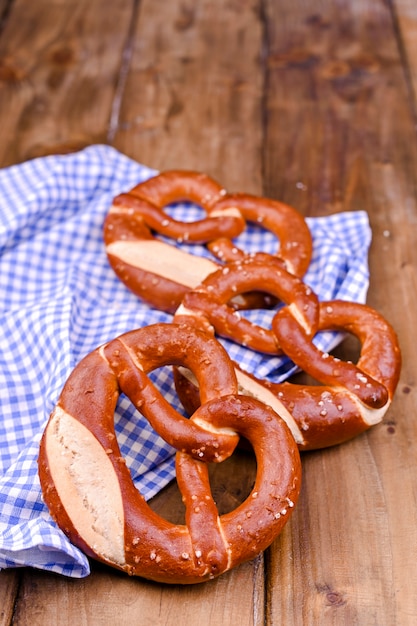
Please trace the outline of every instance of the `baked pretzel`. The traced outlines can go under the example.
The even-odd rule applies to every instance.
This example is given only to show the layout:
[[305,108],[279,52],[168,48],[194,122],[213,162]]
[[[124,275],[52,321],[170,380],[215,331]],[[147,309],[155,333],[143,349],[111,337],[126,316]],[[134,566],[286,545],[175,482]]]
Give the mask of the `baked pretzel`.
[[281,261],[270,255],[254,255],[245,257],[241,260],[229,263],[224,267],[209,275],[198,288],[187,293],[175,315],[175,321],[187,323],[196,318],[198,327],[203,328],[208,332],[227,338],[253,350],[276,355],[281,353],[280,343],[273,330],[263,328],[251,322],[228,304],[233,297],[258,289],[285,302],[289,310],[310,337],[317,331],[319,310],[317,295],[303,281],[286,271]]
[[[273,383],[242,371],[237,363],[235,367],[241,393],[252,395],[273,408],[287,423],[300,449],[309,450],[327,447],[341,443],[350,439],[380,422],[389,407],[399,379],[401,364],[401,356],[397,338],[390,324],[378,313],[366,305],[342,301],[332,301],[320,304],[317,331],[330,330],[344,331],[356,335],[361,344],[361,353],[357,364],[344,362],[318,349],[305,329],[293,315],[289,307],[282,308],[273,318],[272,328],[283,351],[300,369],[317,379],[323,385],[304,385],[289,383]],[[198,387],[184,368],[176,368],[174,376],[178,394],[187,411],[193,411],[198,405]],[[193,318],[195,326],[199,318]]]
[[[201,173],[182,171],[168,171],[157,175],[115,198],[104,223],[104,239],[109,262],[116,274],[133,292],[150,305],[170,313],[174,313],[186,292],[198,286],[204,278],[219,267],[219,263],[209,258],[190,254],[175,244],[206,244],[217,258],[222,260],[236,260],[241,254],[231,241],[244,231],[246,224],[243,214],[251,221],[255,221],[273,232],[279,237],[281,244],[277,253],[290,270],[300,275],[305,272],[311,257],[311,235],[303,218],[292,208],[277,202],[246,195],[227,195],[225,190],[213,179]],[[181,222],[172,218],[165,210],[168,205],[180,201],[194,202],[206,212],[206,218],[193,222]],[[256,292],[233,301],[234,308],[246,308],[254,306],[265,306],[265,302]],[[173,245],[155,237],[154,233],[173,241]]]
[[[253,398],[238,395],[235,371],[224,349],[215,339],[187,326],[160,323],[126,333],[87,355],[72,372],[45,429],[40,446],[39,473],[44,499],[53,517],[72,542],[90,556],[123,571],[160,582],[187,584],[201,582],[213,578],[264,550],[282,530],[297,500],[300,487],[300,461],[298,449],[284,421],[279,419],[272,410]],[[134,485],[118,445],[114,428],[114,411],[120,392],[126,394],[159,434],[178,450],[176,462],[178,482],[186,508],[186,525],[174,525],[154,513]],[[257,474],[254,486],[248,498],[232,512],[219,516],[209,485],[207,462],[220,462],[232,454],[240,435],[251,441],[257,460]],[[184,366],[194,373],[200,387],[201,405],[188,421],[166,402],[146,375],[157,367],[173,364]]]

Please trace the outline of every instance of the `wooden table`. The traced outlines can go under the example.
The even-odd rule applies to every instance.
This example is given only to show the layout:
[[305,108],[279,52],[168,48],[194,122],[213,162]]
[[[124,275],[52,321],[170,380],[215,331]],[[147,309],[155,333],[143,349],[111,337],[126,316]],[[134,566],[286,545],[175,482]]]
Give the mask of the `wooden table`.
[[[403,354],[403,371],[395,399],[381,424],[350,442],[328,450],[303,454],[303,487],[299,505],[282,535],[265,554],[210,583],[189,587],[165,586],[131,578],[95,564],[88,579],[72,580],[29,569],[0,572],[0,625],[101,624],[295,625],[400,626],[417,623],[417,404],[416,400],[417,350],[412,329],[417,327],[416,288],[417,246],[417,4],[412,0],[279,0],[117,0],[105,3],[101,0],[0,0],[0,166],[5,166],[45,154],[75,150],[94,143],[108,143],[137,160],[157,169],[192,168],[208,172],[230,189],[268,195],[296,206],[303,215],[318,216],[346,210],[367,210],[374,233],[370,257],[371,282],[368,302],[385,316],[398,332]],[[222,472],[214,479],[221,506],[229,506],[253,478],[253,461],[242,453],[231,473]],[[176,487],[170,487],[156,499],[155,508],[175,519],[179,507]],[[357,345],[348,341],[342,355],[355,358]]]

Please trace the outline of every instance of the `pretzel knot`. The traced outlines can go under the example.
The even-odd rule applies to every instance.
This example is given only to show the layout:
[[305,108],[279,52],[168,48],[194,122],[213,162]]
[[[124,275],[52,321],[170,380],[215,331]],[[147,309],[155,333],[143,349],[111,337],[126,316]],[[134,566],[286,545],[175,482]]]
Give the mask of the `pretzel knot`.
[[[255,222],[276,235],[279,240],[276,256],[281,259],[287,270],[300,276],[304,274],[310,262],[312,247],[310,232],[302,216],[293,208],[275,201],[242,194],[229,194],[214,180],[202,173],[182,171],[169,171],[157,175],[115,198],[104,223],[104,238],[109,261],[117,276],[137,295],[147,303],[159,309],[172,313],[177,309],[187,291],[196,287],[221,264],[214,259],[190,254],[176,244],[204,244],[217,259],[229,261],[240,258],[244,253],[235,246],[234,241],[246,228],[248,222]],[[206,215],[203,219],[192,222],[184,222],[173,219],[166,210],[169,205],[180,201],[192,202],[202,208]],[[259,296],[247,294],[234,302],[235,309],[256,306],[259,301]]]
[[[266,548],[282,530],[298,498],[301,472],[298,449],[287,426],[273,411],[254,398],[239,395],[234,367],[221,345],[213,338],[188,326],[173,324],[155,324],[123,335],[87,355],[71,373],[45,429],[40,446],[39,473],[44,499],[56,521],[72,542],[92,557],[131,574],[166,583],[197,583],[212,578],[254,556]],[[120,393],[124,393],[161,436],[178,451],[176,459],[177,480],[186,508],[186,525],[173,525],[153,512],[135,486],[118,445],[114,425],[114,413]],[[232,512],[220,516],[211,494],[207,466],[207,462],[220,462],[233,454],[240,435],[251,442],[257,461],[257,474],[254,486],[247,499]],[[149,372],[164,365],[184,366],[193,373],[199,385],[201,405],[189,419],[184,418],[167,403],[148,377]]]
[[268,255],[254,255],[229,263],[224,267],[209,275],[198,288],[187,293],[175,315],[175,321],[193,323],[199,327],[259,352],[270,354],[281,354],[282,350],[277,336],[273,331],[253,323],[244,317],[229,304],[232,298],[255,289],[259,289],[276,298],[285,302],[292,317],[296,319],[309,337],[314,336],[318,326],[319,306],[317,297],[311,289],[297,277],[286,271],[280,260]]

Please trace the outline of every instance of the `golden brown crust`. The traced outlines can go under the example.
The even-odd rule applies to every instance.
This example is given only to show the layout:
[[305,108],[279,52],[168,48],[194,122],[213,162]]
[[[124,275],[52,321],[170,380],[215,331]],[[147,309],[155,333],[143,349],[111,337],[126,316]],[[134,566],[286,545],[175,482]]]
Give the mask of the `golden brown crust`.
[[[232,241],[245,230],[248,221],[254,222],[273,232],[278,238],[276,257],[280,259],[287,270],[299,276],[304,274],[309,264],[312,252],[312,242],[310,233],[304,218],[293,208],[278,202],[258,197],[241,194],[230,195],[214,180],[202,173],[183,171],[168,171],[157,175],[115,198],[104,223],[104,239],[109,261],[116,274],[129,289],[150,305],[170,313],[174,312],[181,303],[184,293],[194,288],[221,265],[214,260],[203,259],[184,251],[180,254],[175,244],[182,243],[206,245],[217,259],[230,261],[239,258],[244,254],[233,245]],[[179,201],[190,201],[200,206],[206,213],[205,218],[194,222],[183,222],[173,219],[165,210],[168,205]],[[234,308],[249,308],[255,306],[266,306],[267,302],[261,292],[254,291],[233,302]],[[162,241],[153,237],[155,233],[166,239]],[[165,240],[172,240],[172,245]],[[146,240],[147,246],[141,245]]]
[[[356,335],[361,343],[361,353],[357,364],[344,362],[320,351],[314,344],[310,334],[288,306],[280,309],[273,319],[272,328],[283,351],[299,368],[319,381],[322,385],[312,386],[288,383],[276,384],[241,371],[239,365],[235,363],[241,393],[249,393],[274,407],[276,411],[288,424],[301,450],[322,448],[341,443],[363,432],[381,420],[389,407],[398,382],[401,366],[401,356],[397,338],[390,324],[378,313],[366,305],[341,301],[320,303],[317,331],[328,330],[345,331]],[[186,410],[192,413],[199,404],[198,387],[176,367],[174,376],[178,394]],[[188,321],[197,327],[205,325],[206,321],[202,310],[193,316],[189,310]],[[186,320],[180,307],[179,319]]]
[[[155,324],[120,336],[86,356],[72,372],[45,429],[40,446],[39,473],[44,498],[54,518],[71,540],[89,555],[123,571],[157,581],[182,584],[203,582],[253,557],[268,546],[283,528],[297,500],[300,488],[301,470],[298,449],[287,426],[272,410],[253,398],[238,395],[238,386],[234,368],[225,351],[216,339],[190,327],[173,324]],[[134,485],[118,445],[114,428],[114,410],[120,392],[126,394],[162,437],[177,449],[178,482],[186,507],[186,525],[173,525],[152,511]],[[252,494],[233,512],[220,517],[211,494],[207,471],[207,462],[220,462],[232,454],[240,435],[251,442],[257,458],[258,472]],[[147,374],[162,365],[177,365],[188,368],[194,373],[201,390],[201,405],[189,420],[176,413],[152,384]]]
[[138,197],[144,198],[155,205],[162,207],[174,202],[185,201],[190,201],[200,205],[207,212],[226,194],[226,190],[216,181],[204,173],[195,171],[183,170],[167,170],[139,184],[132,189],[130,193]]
[[231,263],[211,274],[195,289],[185,294],[181,306],[175,314],[175,320],[186,323],[192,317],[197,317],[200,324],[213,333],[231,340],[253,350],[276,355],[283,352],[276,334],[270,329],[263,328],[250,322],[229,304],[233,297],[258,289],[286,303],[290,311],[309,337],[314,335],[318,326],[319,307],[317,297],[311,289],[298,278],[285,270],[281,261],[274,257],[249,256]]
[[[217,214],[228,211],[231,207],[236,207],[246,221],[259,225],[273,233],[277,238],[277,249],[275,255],[282,260],[286,269],[296,276],[301,277],[306,273],[311,259],[312,251],[312,240],[310,232],[304,218],[292,207],[281,202],[274,200],[241,193],[227,194],[217,202],[210,212],[215,210]],[[225,237],[216,241],[211,242],[207,247],[220,259],[226,261],[233,261],[244,258],[245,254],[242,250],[237,249],[235,245],[231,240]]]

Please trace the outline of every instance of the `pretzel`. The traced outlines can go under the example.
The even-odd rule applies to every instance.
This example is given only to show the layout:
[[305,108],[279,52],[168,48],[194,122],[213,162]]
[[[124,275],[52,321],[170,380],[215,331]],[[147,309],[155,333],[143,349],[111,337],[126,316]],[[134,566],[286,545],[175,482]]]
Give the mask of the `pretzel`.
[[[288,306],[277,312],[272,321],[272,330],[285,354],[301,369],[318,380],[323,385],[302,385],[290,383],[275,383],[260,379],[241,370],[237,363],[235,367],[241,393],[252,395],[273,408],[287,423],[300,449],[309,450],[327,447],[341,443],[350,439],[380,422],[389,407],[399,379],[401,364],[401,356],[397,338],[390,324],[378,313],[366,305],[342,301],[332,301],[320,304],[317,331],[334,330],[349,332],[357,336],[361,344],[361,353],[357,364],[343,362],[329,354],[321,352],[313,343],[310,335]],[[193,411],[198,404],[198,389],[187,371],[183,368],[176,368],[174,376],[178,394],[187,411]],[[196,327],[202,318],[194,317],[192,322]]]
[[[233,261],[244,258],[245,253],[237,248],[231,239],[243,232],[247,221],[256,223],[276,235],[279,240],[276,256],[282,259],[288,271],[300,277],[304,275],[310,263],[312,252],[312,240],[310,231],[303,217],[292,207],[281,202],[253,195],[240,193],[230,194],[215,181],[203,173],[180,171],[164,172],[134,187],[130,193],[136,195],[161,208],[177,201],[191,201],[201,206],[210,217],[222,218],[223,232],[214,240],[214,228],[204,239],[200,238],[200,242],[208,242],[208,247],[215,256],[223,261]],[[244,218],[243,224],[236,224],[234,235],[232,226],[229,234],[227,234],[226,221],[239,216]],[[187,226],[178,233],[180,241],[194,241],[191,232],[187,234]],[[170,221],[165,233],[174,239],[176,234]]]
[[[126,333],[92,352],[77,365],[68,379],[46,427],[40,444],[39,473],[44,499],[53,517],[72,542],[90,556],[123,571],[160,582],[185,584],[202,582],[215,577],[264,550],[282,530],[298,498],[301,473],[298,449],[284,421],[279,419],[270,408],[253,398],[238,395],[235,371],[225,351],[216,339],[188,326],[160,323]],[[177,481],[186,507],[186,525],[175,525],[163,519],[152,510],[134,485],[118,445],[114,428],[114,411],[120,392],[126,394],[159,434],[178,450],[176,460]],[[207,462],[220,462],[232,454],[240,436],[251,441],[257,460],[257,474],[254,486],[247,499],[232,512],[219,516],[209,485]],[[164,399],[147,376],[160,365],[182,365],[193,372],[200,387],[201,405],[188,420],[176,412]]]
[[[190,254],[175,245],[179,243],[196,244],[205,244],[219,260],[234,260],[245,254],[233,246],[232,240],[244,231],[246,224],[243,214],[250,220],[260,223],[279,237],[281,244],[276,254],[290,270],[300,275],[307,269],[311,256],[311,236],[304,220],[295,210],[281,203],[243,194],[227,195],[225,190],[213,179],[201,173],[182,171],[169,171],[157,175],[115,198],[104,223],[104,239],[109,262],[116,274],[133,292],[150,305],[173,314],[186,293],[201,283],[204,278],[219,267],[219,262],[205,257]],[[172,218],[165,210],[168,205],[179,201],[191,201],[200,206],[206,213],[206,218],[193,222],[181,222]],[[245,308],[270,304],[255,292],[233,300],[233,308]],[[172,240],[174,245],[155,237],[154,233]]]
[[220,337],[228,338],[244,346],[260,352],[275,354],[281,353],[279,341],[273,331],[254,324],[245,318],[228,304],[233,297],[244,294],[254,289],[260,289],[264,292],[284,301],[310,337],[313,336],[317,330],[319,309],[317,297],[311,289],[299,279],[285,270],[281,261],[270,255],[245,256],[242,260],[229,263],[224,267],[209,275],[198,288],[187,293],[175,315],[175,321],[187,323],[193,318],[197,318],[197,326],[212,334],[217,333]]

